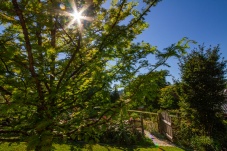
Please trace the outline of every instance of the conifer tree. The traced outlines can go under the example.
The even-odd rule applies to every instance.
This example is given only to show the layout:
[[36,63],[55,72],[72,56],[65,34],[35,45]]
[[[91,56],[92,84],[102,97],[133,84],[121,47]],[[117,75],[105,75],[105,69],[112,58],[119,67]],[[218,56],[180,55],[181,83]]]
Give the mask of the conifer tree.
[[199,50],[195,49],[185,57],[184,57],[180,65],[182,80],[182,96],[181,108],[190,122],[192,129],[193,135],[203,136],[207,136],[219,140],[225,138],[226,132],[220,116],[222,112],[222,108],[221,107],[225,99],[224,95],[224,91],[226,84],[226,76],[225,78],[226,70],[226,60],[223,58],[221,58],[219,46],[207,49],[203,46],[199,46]]

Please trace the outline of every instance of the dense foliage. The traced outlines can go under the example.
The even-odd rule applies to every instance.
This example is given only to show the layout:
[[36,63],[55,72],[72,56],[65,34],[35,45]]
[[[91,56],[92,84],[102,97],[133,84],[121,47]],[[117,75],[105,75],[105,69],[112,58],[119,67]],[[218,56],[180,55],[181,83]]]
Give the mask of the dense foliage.
[[138,76],[138,77],[131,82],[125,89],[125,92],[132,96],[130,96],[130,100],[132,100],[131,107],[133,109],[144,108],[144,110],[149,111],[155,112],[160,109],[160,106],[158,102],[160,95],[160,90],[167,85],[167,83],[165,79],[168,73],[168,72],[164,70],[162,71],[153,71],[147,74]]
[[165,87],[160,90],[160,98],[159,100],[160,108],[166,110],[174,110],[179,109],[179,103],[180,99],[179,92],[179,87],[176,83],[175,85],[169,85]]
[[213,150],[217,149],[220,150],[221,146],[226,145],[226,129],[223,123],[222,112],[221,106],[223,103],[225,98],[223,93],[226,85],[225,75],[226,73],[226,61],[220,56],[219,51],[220,50],[218,46],[217,47],[205,49],[205,46],[199,46],[199,50],[195,49],[185,57],[184,57],[180,65],[182,79],[181,88],[181,100],[180,102],[182,119],[181,124],[181,131],[179,135],[181,140],[187,145],[191,146],[195,149],[204,150]]

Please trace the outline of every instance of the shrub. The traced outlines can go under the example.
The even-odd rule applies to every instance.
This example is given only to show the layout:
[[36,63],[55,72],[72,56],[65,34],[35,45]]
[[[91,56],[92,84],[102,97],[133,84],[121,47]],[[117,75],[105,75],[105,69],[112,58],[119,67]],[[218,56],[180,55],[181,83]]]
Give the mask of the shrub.
[[154,145],[152,141],[145,138],[146,137],[142,135],[142,133],[135,129],[133,129],[131,125],[127,122],[123,123],[113,124],[111,124],[107,129],[101,136],[100,138],[100,142],[104,143],[120,145]]
[[215,150],[215,147],[213,139],[207,136],[195,136],[191,138],[191,145],[193,149],[201,151],[214,150]]

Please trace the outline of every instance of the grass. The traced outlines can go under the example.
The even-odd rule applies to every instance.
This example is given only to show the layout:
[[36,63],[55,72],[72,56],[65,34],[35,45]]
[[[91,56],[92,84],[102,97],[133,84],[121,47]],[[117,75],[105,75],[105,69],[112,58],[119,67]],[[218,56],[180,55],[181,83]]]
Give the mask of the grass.
[[[183,151],[185,150],[175,147],[160,146],[158,147],[153,146],[151,147],[133,147],[127,146],[129,147],[123,147],[111,145],[101,144],[96,144],[91,146],[87,144],[78,144],[74,145],[64,144],[54,144],[55,150],[56,151],[86,151],[92,148],[93,151],[131,151]],[[18,143],[20,144],[15,143],[9,144],[11,143],[1,143],[0,146],[0,151],[26,151],[26,143]]]

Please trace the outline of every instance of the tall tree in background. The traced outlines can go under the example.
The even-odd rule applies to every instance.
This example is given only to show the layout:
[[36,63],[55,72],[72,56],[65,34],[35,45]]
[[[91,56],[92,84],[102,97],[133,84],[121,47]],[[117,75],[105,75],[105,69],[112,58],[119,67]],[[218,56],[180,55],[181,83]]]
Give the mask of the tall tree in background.
[[179,105],[178,104],[180,100],[178,92],[178,88],[179,89],[177,84],[173,85],[169,85],[165,87],[160,90],[160,97],[159,101],[160,107],[161,109],[170,110],[174,110],[179,109]]
[[219,51],[219,46],[212,48],[205,49],[205,46],[199,46],[199,50],[195,49],[183,59],[180,65],[183,86],[182,87],[183,92],[181,106],[182,111],[186,111],[187,116],[190,120],[193,128],[192,132],[197,135],[202,135],[206,136],[217,137],[218,134],[222,134],[224,136],[219,137],[218,135],[219,139],[224,138],[225,133],[223,128],[224,128],[220,118],[217,116],[222,113],[221,108],[225,98],[223,92],[225,88],[226,81],[225,77],[226,71],[226,61],[220,56]]
[[114,91],[111,92],[110,96],[110,100],[113,104],[114,103],[119,99],[120,99],[120,95],[118,90],[117,85],[114,85]]
[[125,88],[125,92],[130,94],[130,100],[132,100],[132,107],[133,109],[137,109],[140,107],[144,107],[145,110],[155,112],[160,109],[160,106],[158,101],[160,96],[160,90],[167,85],[167,83],[165,79],[168,73],[166,70],[162,70],[164,71],[154,71],[147,74],[141,75],[139,76],[134,80]]
[[[0,35],[0,92],[2,97],[0,107],[0,111],[1,120],[8,120],[10,123],[0,128],[4,131],[17,133],[18,137],[14,138],[5,136],[1,141],[24,141],[28,142],[28,149],[34,149],[38,151],[46,150],[50,150],[54,137],[83,139],[89,137],[100,131],[94,131],[95,127],[104,123],[109,120],[117,111],[119,102],[114,103],[110,103],[109,98],[109,94],[111,82],[118,81],[126,85],[132,80],[141,68],[148,67],[152,67],[146,58],[147,54],[159,54],[159,59],[155,67],[160,66],[169,56],[184,52],[188,42],[184,39],[175,45],[170,46],[165,53],[159,53],[156,47],[144,42],[136,43],[132,42],[140,33],[149,26],[144,19],[151,7],[155,6],[161,0],[151,0],[143,2],[144,9],[136,10],[138,2],[123,0],[118,2],[113,0],[109,9],[103,8],[102,5],[105,1],[99,0],[90,1],[86,0],[71,1],[65,0],[31,0],[14,0],[10,1],[0,0],[0,23],[4,28]],[[94,106],[100,106],[100,111],[94,110]],[[101,117],[107,116],[105,120]]]

